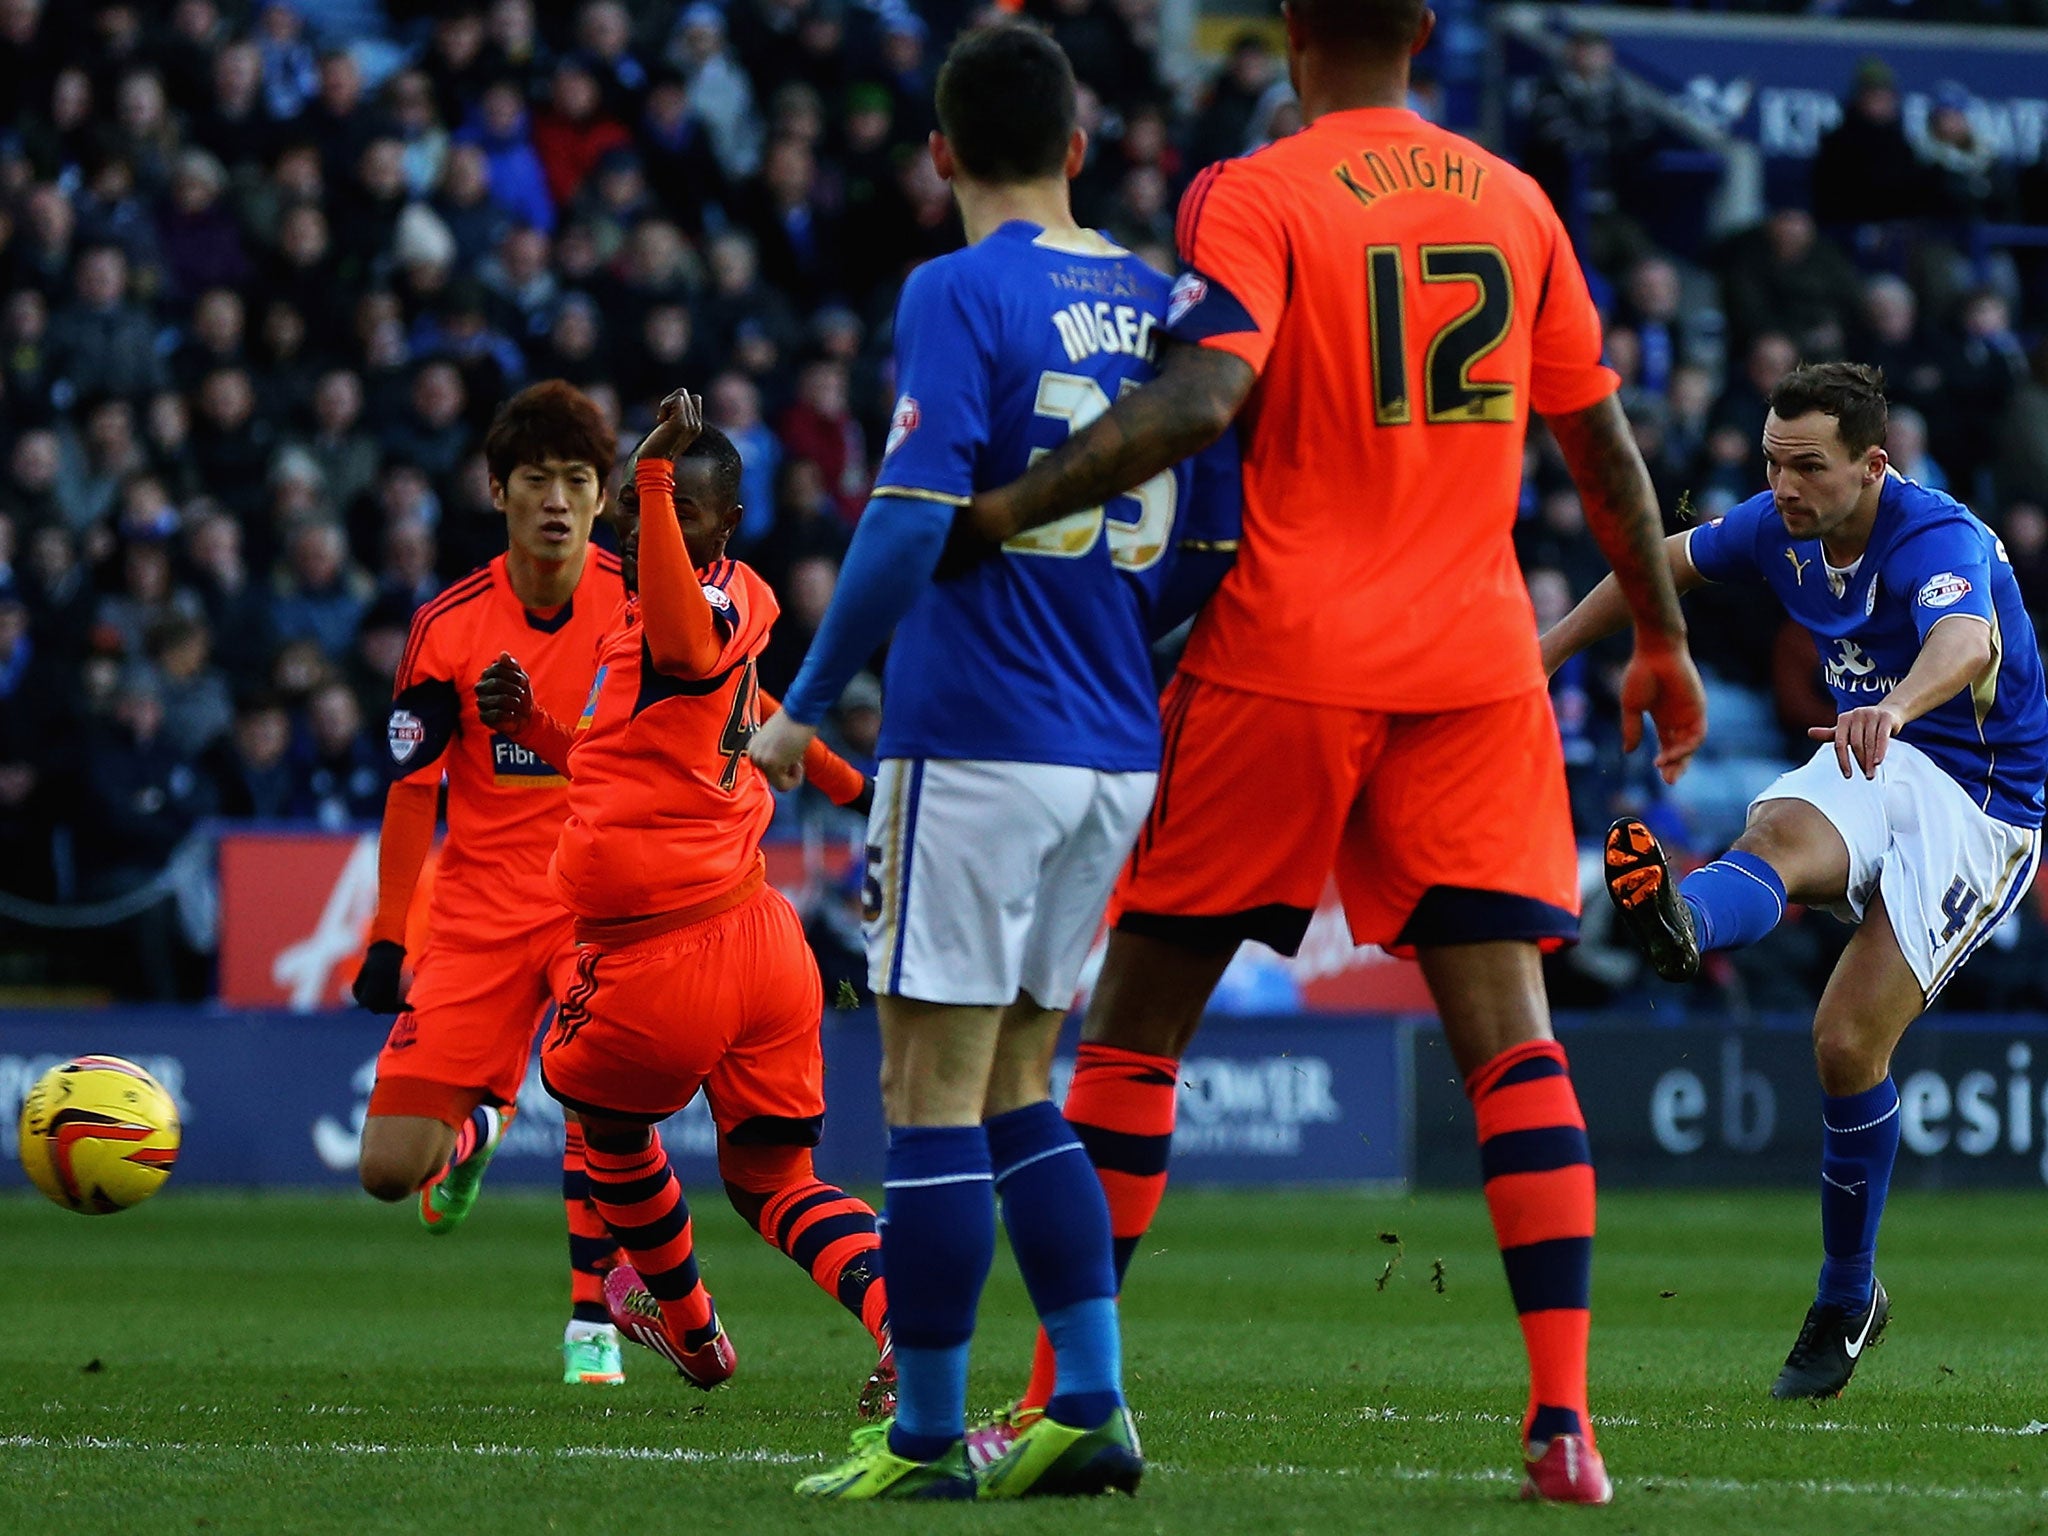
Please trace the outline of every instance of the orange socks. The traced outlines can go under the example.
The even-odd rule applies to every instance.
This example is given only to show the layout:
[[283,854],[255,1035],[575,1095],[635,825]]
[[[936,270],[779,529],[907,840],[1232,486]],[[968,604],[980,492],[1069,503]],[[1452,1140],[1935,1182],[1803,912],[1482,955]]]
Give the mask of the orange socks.
[[1587,1402],[1590,1269],[1595,1220],[1595,1180],[1582,1116],[1562,1048],[1554,1041],[1533,1041],[1505,1051],[1474,1073],[1466,1087],[1476,1113],[1484,1190],[1530,1360],[1531,1392],[1524,1423],[1524,1440],[1542,1443],[1562,1433],[1581,1433],[1590,1448],[1594,1435]]

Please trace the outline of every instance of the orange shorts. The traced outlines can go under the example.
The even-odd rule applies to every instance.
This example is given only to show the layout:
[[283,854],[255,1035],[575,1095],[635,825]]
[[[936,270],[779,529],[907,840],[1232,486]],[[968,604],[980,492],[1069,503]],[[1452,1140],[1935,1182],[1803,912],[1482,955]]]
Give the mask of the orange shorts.
[[420,1115],[458,1126],[480,1102],[515,1103],[531,1057],[534,1037],[551,1003],[566,992],[575,958],[572,921],[566,912],[556,912],[534,927],[488,936],[432,934],[418,956],[408,998],[378,1058],[377,1079],[367,1112],[371,1115]]
[[542,1047],[542,1077],[549,1092],[570,1109],[594,1116],[654,1122],[682,1109],[703,1086],[722,1138],[745,1144],[815,1145],[823,1120],[821,1024],[823,997],[819,971],[794,908],[774,887],[764,886],[741,904],[698,922],[634,942],[580,945],[573,982]]
[[1410,954],[1414,947],[1513,939],[1554,946],[1577,938],[1577,862],[1560,741],[1546,691],[1540,689],[1496,703],[1430,715],[1400,715],[1298,702],[1237,690],[1181,673],[1161,699],[1166,749],[1153,810],[1137,840],[1110,909],[1118,928],[1202,948],[1221,948],[1249,938],[1294,955],[1333,870],[1354,941]]

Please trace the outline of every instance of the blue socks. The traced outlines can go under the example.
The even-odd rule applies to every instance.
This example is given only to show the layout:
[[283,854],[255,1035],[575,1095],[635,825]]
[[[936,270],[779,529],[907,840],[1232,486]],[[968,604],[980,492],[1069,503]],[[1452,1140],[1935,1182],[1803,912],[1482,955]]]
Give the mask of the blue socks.
[[1680,895],[1692,911],[1701,952],[1751,945],[1765,936],[1783,919],[1786,903],[1785,886],[1773,868],[1759,857],[1741,850],[1731,850],[1680,881]]
[[1056,1388],[1045,1409],[1057,1423],[1088,1430],[1102,1425],[1122,1405],[1120,1332],[1115,1299],[1117,1287],[1109,1211],[1098,1175],[1069,1123],[1050,1101],[1042,1101],[992,1118],[985,1128],[1005,1225],[1024,1282],[1055,1354]]
[[1900,1140],[1899,1096],[1890,1077],[1858,1095],[1824,1098],[1821,1212],[1825,1256],[1819,1279],[1817,1301],[1857,1313],[1870,1302],[1877,1235]]
[[980,1294],[991,1267],[995,1248],[995,1216],[991,1182],[989,1137],[981,1126],[963,1127],[891,1127],[886,1166],[884,1211],[879,1225],[898,1375],[899,1408],[888,1438],[892,1452],[908,1459],[928,1462],[946,1453],[965,1433],[968,1356]]

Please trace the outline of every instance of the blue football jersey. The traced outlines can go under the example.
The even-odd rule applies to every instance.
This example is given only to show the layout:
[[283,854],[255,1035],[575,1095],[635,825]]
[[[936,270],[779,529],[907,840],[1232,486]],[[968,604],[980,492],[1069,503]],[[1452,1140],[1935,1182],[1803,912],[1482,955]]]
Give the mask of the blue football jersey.
[[1912,744],[1961,785],[1980,809],[2011,826],[2041,826],[2048,769],[2048,699],[2036,637],[2003,545],[1967,508],[1949,496],[1891,474],[1886,481],[1868,547],[1851,570],[1829,568],[1820,541],[1791,539],[1767,492],[1743,502],[1720,520],[1692,530],[1688,552],[1701,574],[1714,581],[1762,577],[1796,620],[1813,635],[1825,668],[1825,681],[1841,712],[1877,703],[1907,675],[1930,629],[1944,617],[1961,614],[1981,618],[1992,626],[1993,662],[1986,678],[1906,725],[1898,738]]
[[[1129,494],[1021,535],[973,571],[926,588],[896,628],[885,677],[881,756],[1053,763],[1119,772],[1155,770],[1159,761],[1159,723],[1148,646],[1149,617],[1183,542],[1224,543],[1237,539],[1238,493],[1234,439],[1153,479]],[[1163,324],[1171,281],[1128,253],[1082,254],[1051,244],[1037,225],[1012,221],[969,248],[924,264],[905,282],[894,331],[899,395],[874,495],[964,504],[974,492],[1003,485],[1154,373],[1154,334]]]

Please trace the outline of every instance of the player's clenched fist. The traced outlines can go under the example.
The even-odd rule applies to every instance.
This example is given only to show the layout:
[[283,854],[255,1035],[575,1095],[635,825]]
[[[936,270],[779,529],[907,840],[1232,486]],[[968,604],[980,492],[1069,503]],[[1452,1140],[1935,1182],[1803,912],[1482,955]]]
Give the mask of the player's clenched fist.
[[351,989],[352,995],[358,1004],[373,1014],[394,1015],[402,1009],[402,973],[406,952],[402,945],[388,940],[379,940],[370,945]]
[[678,389],[665,397],[659,405],[657,424],[639,446],[638,458],[673,460],[692,446],[703,431],[703,407],[701,397]]
[[760,723],[749,740],[747,750],[750,759],[775,789],[784,791],[795,788],[802,780],[804,755],[817,729],[794,721],[784,712],[778,712]]
[[1659,751],[1655,763],[1666,783],[1676,783],[1703,740],[1706,727],[1706,710],[1703,686],[1685,645],[1637,647],[1628,664],[1621,689],[1621,721],[1624,750],[1632,752],[1640,744],[1642,733],[1641,715],[1647,711],[1656,727]]
[[480,721],[486,727],[517,742],[534,718],[534,703],[530,678],[518,662],[508,652],[501,652],[499,657],[485,669],[479,678],[475,692]]

